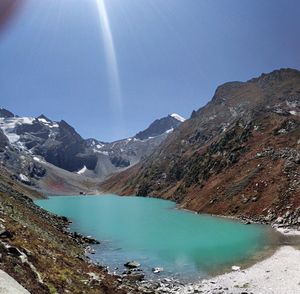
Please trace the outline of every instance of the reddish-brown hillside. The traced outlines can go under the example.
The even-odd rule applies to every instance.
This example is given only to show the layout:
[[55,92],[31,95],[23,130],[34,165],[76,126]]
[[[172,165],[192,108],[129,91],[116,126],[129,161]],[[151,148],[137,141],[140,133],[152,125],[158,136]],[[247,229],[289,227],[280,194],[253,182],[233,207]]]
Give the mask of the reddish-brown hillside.
[[100,186],[105,191],[111,191],[123,194],[149,195],[174,200],[184,207],[195,211],[237,216],[268,221],[273,221],[282,216],[285,223],[294,224],[300,222],[300,153],[300,72],[293,69],[281,69],[245,82],[231,82],[218,87],[212,100],[204,107],[193,113],[191,118],[185,122],[172,134],[166,140],[155,153],[137,166],[112,177]]

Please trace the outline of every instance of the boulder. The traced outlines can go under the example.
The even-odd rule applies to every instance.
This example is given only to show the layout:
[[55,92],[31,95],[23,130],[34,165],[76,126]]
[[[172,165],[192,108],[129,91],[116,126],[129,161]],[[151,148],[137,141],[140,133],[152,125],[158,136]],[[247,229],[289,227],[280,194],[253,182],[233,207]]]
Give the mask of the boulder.
[[232,270],[235,271],[239,271],[240,270],[240,266],[232,266]]
[[275,222],[275,223],[280,224],[282,224],[284,220],[283,217],[278,217]]
[[145,275],[143,273],[139,272],[134,272],[130,274],[125,277],[127,280],[134,281],[142,281],[144,279]]
[[6,238],[11,239],[13,237],[13,233],[10,232],[10,231],[3,229],[4,230],[0,230],[0,238],[4,238],[4,239]]
[[136,261],[130,261],[124,264],[124,266],[128,268],[136,268],[140,267],[140,263],[139,263]]
[[23,255],[23,254],[18,248],[10,246],[10,247],[7,248],[8,253],[12,256],[19,257]]
[[153,269],[152,267],[152,272],[156,274],[157,274],[163,271],[164,269],[161,267],[154,267]]
[[83,241],[88,244],[100,244],[100,243],[99,241],[95,239],[90,236],[84,237],[86,236],[82,237]]

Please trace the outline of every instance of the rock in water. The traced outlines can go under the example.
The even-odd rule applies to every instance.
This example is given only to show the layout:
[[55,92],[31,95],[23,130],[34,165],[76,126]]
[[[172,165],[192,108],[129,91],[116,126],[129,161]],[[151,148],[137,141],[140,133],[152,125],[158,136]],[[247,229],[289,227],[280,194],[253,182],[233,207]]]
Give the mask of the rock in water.
[[124,266],[128,268],[136,268],[140,267],[140,264],[136,261],[130,261],[124,264]]
[[164,269],[161,267],[154,267],[156,268],[152,268],[152,272],[156,274],[157,274],[163,271]]

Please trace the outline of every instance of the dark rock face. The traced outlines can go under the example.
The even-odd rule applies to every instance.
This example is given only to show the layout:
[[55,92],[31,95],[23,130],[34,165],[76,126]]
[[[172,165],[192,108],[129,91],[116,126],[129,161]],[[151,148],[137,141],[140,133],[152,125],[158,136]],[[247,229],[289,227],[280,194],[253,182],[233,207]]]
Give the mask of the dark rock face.
[[117,167],[128,167],[130,165],[130,161],[126,159],[121,158],[123,157],[113,156],[115,157],[110,158],[112,164]]
[[47,139],[43,144],[36,147],[35,149],[35,153],[42,156],[49,162],[57,166],[70,171],[76,171],[80,169],[85,165],[89,169],[93,170],[95,168],[97,161],[97,157],[92,154],[85,154],[85,142],[77,132],[68,124],[64,121],[60,121],[57,134],[54,139]]
[[0,130],[0,152],[3,151],[8,144],[8,142],[9,144],[8,139],[5,135],[1,129]]
[[179,126],[181,122],[175,118],[170,115],[169,116],[156,120],[145,130],[140,132],[136,134],[135,138],[142,140],[148,139],[149,138],[158,136],[164,133],[169,130],[174,129]]
[[35,162],[30,162],[30,164],[28,166],[28,173],[31,178],[35,178],[38,179],[43,177],[44,175],[45,177],[46,172],[45,168],[44,168],[40,165]]
[[0,117],[5,118],[14,117],[14,114],[11,112],[3,108],[0,108]]
[[[96,166],[97,162],[97,156],[87,150],[85,144],[85,140],[75,131],[76,130],[64,121],[58,123],[50,120],[46,116],[42,115],[35,119],[12,117],[8,114],[1,123],[2,127],[5,128],[6,124],[13,126],[9,128],[9,132],[14,133],[13,137],[17,137],[17,141],[12,145],[19,149],[29,150],[33,154],[41,156],[47,161],[59,167],[72,172],[81,169],[84,165],[89,169],[93,170]],[[45,172],[34,167],[30,167],[29,173],[39,177]],[[7,139],[1,129],[0,135],[1,139],[0,148],[4,148],[7,144]]]
[[22,137],[22,141],[24,144],[28,149],[32,149],[38,145],[43,144],[48,138],[50,133],[50,129],[46,126],[37,120],[36,120],[31,124],[21,124],[16,126],[16,134]]
[[9,231],[4,229],[1,230],[0,228],[0,239],[9,239],[13,238],[13,234]]

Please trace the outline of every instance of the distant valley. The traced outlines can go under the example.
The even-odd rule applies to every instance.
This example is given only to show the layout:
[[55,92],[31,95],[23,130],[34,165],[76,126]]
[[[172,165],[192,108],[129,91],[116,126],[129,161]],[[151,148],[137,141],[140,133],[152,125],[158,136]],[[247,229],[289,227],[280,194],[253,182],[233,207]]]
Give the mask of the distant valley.
[[19,117],[3,107],[0,111],[0,131],[2,152],[0,154],[1,162],[14,173],[17,179],[26,184],[48,193],[60,192],[65,193],[77,191],[86,193],[91,192],[91,187],[114,173],[124,170],[138,163],[141,159],[150,155],[167,137],[171,133],[186,119],[177,114],[172,114],[155,121],[146,129],[132,137],[108,143],[95,139],[83,139],[72,126],[63,120],[59,122],[53,121],[43,114],[36,118],[30,117]]

